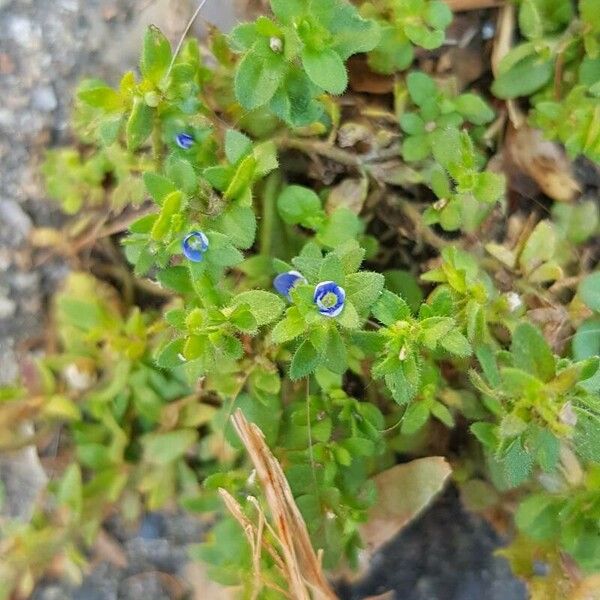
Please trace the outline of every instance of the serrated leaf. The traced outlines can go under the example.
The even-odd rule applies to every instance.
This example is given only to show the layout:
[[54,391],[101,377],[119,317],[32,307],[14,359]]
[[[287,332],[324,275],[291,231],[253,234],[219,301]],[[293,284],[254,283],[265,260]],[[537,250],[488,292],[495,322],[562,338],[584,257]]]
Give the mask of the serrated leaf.
[[143,179],[146,189],[154,201],[160,206],[163,202],[165,197],[172,192],[176,191],[177,188],[171,180],[157,173],[151,172],[147,172],[143,174]]
[[372,311],[374,316],[382,323],[387,326],[394,324],[394,322],[408,319],[411,315],[410,309],[405,301],[398,296],[387,290],[383,290],[382,294],[373,307]]
[[160,349],[156,357],[156,364],[162,368],[169,369],[177,367],[183,364],[184,360],[182,358],[183,354],[184,342],[184,338],[179,338],[170,342]]
[[254,242],[257,225],[255,213],[251,207],[233,205],[221,214],[214,222],[214,228],[229,237],[230,241],[239,248],[244,249],[250,248]]
[[357,310],[359,314],[366,315],[375,302],[379,299],[383,289],[385,281],[384,277],[379,273],[364,271],[347,275],[344,284],[347,296],[351,301]]
[[454,329],[441,338],[440,345],[450,353],[462,358],[469,357],[472,353],[472,349],[470,343],[462,333],[456,329]]
[[235,307],[243,305],[247,305],[256,320],[257,325],[260,326],[267,324],[279,318],[285,306],[283,300],[278,296],[273,293],[262,290],[250,290],[236,295],[231,302],[230,306]]
[[297,349],[292,359],[289,375],[292,380],[296,380],[311,374],[316,368],[320,360],[320,353],[317,351],[309,340],[304,340]]
[[281,321],[276,324],[271,333],[271,341],[276,344],[281,344],[296,338],[304,332],[307,326],[296,308],[293,307],[287,310],[286,316]]

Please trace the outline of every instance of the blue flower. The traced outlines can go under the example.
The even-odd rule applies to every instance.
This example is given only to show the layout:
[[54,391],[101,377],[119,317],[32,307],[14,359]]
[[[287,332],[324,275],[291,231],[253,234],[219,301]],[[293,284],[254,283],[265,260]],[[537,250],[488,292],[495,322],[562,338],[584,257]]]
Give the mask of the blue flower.
[[209,240],[203,231],[192,231],[182,240],[182,251],[186,258],[193,262],[202,262],[204,253],[208,250],[209,245]]
[[300,272],[293,270],[285,272],[278,275],[274,278],[273,283],[274,288],[283,296],[290,300],[290,293],[295,286],[302,283],[307,283],[306,279]]
[[184,150],[189,150],[193,146],[194,142],[194,138],[190,134],[184,133],[180,133],[176,135],[175,140],[178,146]]
[[315,288],[313,297],[313,301],[316,305],[320,314],[329,317],[336,317],[341,313],[344,307],[346,294],[343,288],[333,281],[325,281],[318,284]]

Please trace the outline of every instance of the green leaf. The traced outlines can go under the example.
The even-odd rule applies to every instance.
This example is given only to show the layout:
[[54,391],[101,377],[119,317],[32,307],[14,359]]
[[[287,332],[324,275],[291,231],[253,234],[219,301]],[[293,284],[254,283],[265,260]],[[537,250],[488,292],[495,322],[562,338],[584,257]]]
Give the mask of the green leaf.
[[333,252],[340,257],[345,275],[346,274],[354,273],[359,269],[365,254],[365,250],[361,248],[356,240],[352,239],[353,240],[348,240],[334,248]]
[[352,302],[347,299],[344,308],[342,312],[336,319],[337,323],[343,327],[349,329],[355,329],[359,327],[360,323],[360,318],[357,311]]
[[168,343],[160,349],[155,359],[158,366],[165,369],[171,369],[179,366],[184,363],[183,354],[184,342],[184,338],[178,338]]
[[374,316],[382,323],[387,326],[393,325],[396,321],[401,321],[410,318],[411,312],[406,302],[398,296],[387,290],[383,290],[381,295],[373,307],[372,311]]
[[560,445],[559,441],[549,430],[538,427],[534,427],[528,432],[526,444],[529,452],[535,456],[537,462],[545,472],[552,472],[556,467],[559,457]]
[[152,132],[154,119],[154,109],[147,106],[142,98],[135,96],[132,109],[126,125],[126,136],[127,146],[129,150],[135,151],[145,142]]
[[285,317],[274,327],[271,333],[271,341],[276,344],[281,344],[296,338],[304,332],[306,328],[306,324],[302,318],[296,307],[291,307],[287,312]]
[[383,275],[373,272],[363,271],[346,276],[344,287],[348,297],[352,302],[359,314],[366,315],[371,307],[379,298],[382,292],[385,280]]
[[495,96],[502,99],[510,99],[522,96],[530,96],[550,81],[554,72],[554,62],[549,60],[544,60],[540,59],[535,56],[529,56],[505,72],[501,73],[494,82],[491,89]]
[[57,489],[57,495],[56,499],[60,506],[66,506],[77,516],[81,514],[82,506],[82,479],[80,467],[76,464],[70,464],[67,468],[61,479]]
[[338,95],[343,93],[346,88],[348,81],[348,77],[344,63],[338,54],[330,48],[319,51],[315,51],[305,48],[302,54],[302,63],[310,79],[317,85],[330,93]]
[[176,187],[171,180],[163,176],[153,172],[146,172],[143,176],[143,181],[148,192],[154,201],[160,206],[163,202],[165,197],[172,192],[176,191]]
[[253,153],[256,163],[256,174],[261,177],[263,177],[278,167],[279,164],[277,154],[277,148],[275,144],[271,139],[262,143],[256,144],[253,149]]
[[508,451],[503,458],[502,463],[506,484],[510,487],[515,487],[524,483],[531,474],[533,463],[532,457],[523,449],[520,439],[517,438],[511,445]]
[[181,429],[181,430],[162,433],[152,433],[142,436],[140,440],[144,454],[144,460],[155,465],[164,466],[169,464],[180,458],[196,443],[198,435],[196,431],[192,429]]
[[239,248],[244,249],[250,248],[254,243],[257,225],[255,213],[251,207],[233,205],[221,214],[214,222],[214,228],[229,237],[230,241]]
[[298,224],[309,227],[318,219],[322,216],[321,200],[313,190],[299,185],[291,185],[284,188],[277,200],[277,206],[279,214],[283,221],[291,225]]
[[556,234],[554,226],[549,220],[544,220],[539,222],[529,236],[525,245],[519,256],[519,265],[522,271],[526,274],[530,273],[543,263],[551,259],[554,254],[556,245]]
[[583,302],[592,310],[600,313],[600,270],[585,277],[578,286],[578,293]]
[[450,353],[462,358],[470,356],[472,353],[471,345],[464,335],[457,329],[453,329],[446,335],[441,338],[440,345]]
[[461,146],[461,136],[459,130],[454,127],[450,127],[443,129],[437,129],[431,133],[431,147],[434,158],[444,167],[447,168],[460,161],[460,156],[457,151]]
[[385,271],[383,274],[385,278],[386,286],[389,290],[404,299],[413,313],[417,312],[423,300],[424,296],[417,279],[413,274],[408,271],[394,269]]
[[250,110],[263,106],[271,99],[282,82],[284,74],[282,59],[275,56],[269,60],[252,50],[246,54],[237,67],[234,81],[236,97],[243,107]]
[[306,376],[314,372],[320,361],[320,355],[309,340],[304,340],[297,349],[292,359],[289,375],[292,380],[296,380]]
[[245,134],[233,129],[227,129],[225,136],[225,154],[228,161],[233,164],[237,163],[240,159],[251,151],[252,147],[252,142]]
[[173,266],[158,272],[157,278],[160,284],[167,288],[182,294],[185,294],[193,292],[193,286],[190,277],[190,271],[184,266]]
[[452,21],[453,16],[450,8],[445,2],[438,0],[433,0],[428,3],[424,15],[426,22],[432,27],[436,29],[445,29]]
[[274,14],[279,20],[285,23],[289,23],[296,17],[302,15],[305,11],[305,3],[301,0],[270,0],[271,7]]
[[360,218],[352,211],[344,206],[340,206],[326,219],[325,224],[319,231],[317,237],[318,241],[325,246],[334,248],[355,238],[362,232],[364,226]]
[[347,368],[347,351],[343,340],[336,326],[329,329],[326,345],[323,354],[324,364],[326,368],[335,373],[343,374]]
[[184,159],[174,156],[170,156],[166,163],[166,173],[169,179],[173,181],[176,187],[188,194],[193,194],[196,190],[198,183],[198,178],[191,163]]
[[247,310],[243,305],[234,310],[234,311],[229,317],[229,321],[240,331],[252,334],[256,333],[258,325],[254,316],[251,311]]
[[430,412],[427,403],[420,401],[422,402],[415,402],[409,405],[402,419],[401,432],[406,435],[411,435],[415,433],[425,425],[429,418],[429,414]]
[[156,84],[163,78],[171,62],[171,48],[169,42],[159,29],[151,24],[146,31],[144,39],[143,48],[140,64],[140,69],[144,78],[148,79]]
[[439,402],[435,401],[431,403],[430,411],[432,415],[433,415],[440,421],[450,428],[454,427],[455,423],[452,414],[448,408],[443,404]]
[[86,104],[94,108],[99,108],[106,112],[115,112],[120,110],[122,106],[121,98],[117,92],[105,84],[100,84],[92,87],[81,89],[77,92],[77,98]]
[[423,72],[418,71],[409,73],[406,80],[409,93],[411,98],[416,105],[421,106],[436,98],[438,90],[434,80]]
[[283,300],[275,294],[264,290],[250,290],[236,295],[231,302],[229,306],[234,307],[244,305],[248,306],[255,319],[258,326],[267,324],[279,318],[285,306]]
[[574,358],[579,361],[596,356],[600,356],[600,317],[593,317],[583,322],[578,328],[573,338],[572,347]]
[[[278,395],[265,394],[261,396],[261,400],[246,393],[242,393],[236,399],[231,410],[231,414],[239,408],[243,413],[248,421],[257,425],[261,430],[265,436],[266,443],[272,446],[276,442],[281,422],[281,404]],[[225,431],[228,442],[236,449],[242,449],[243,446],[238,437],[230,422],[227,422]]]
[[534,326],[528,323],[520,323],[514,331],[511,346],[511,352],[514,357],[514,364],[521,368],[538,377],[545,382],[551,380],[555,375],[555,360],[552,352],[548,344],[540,331]]
[[477,175],[477,183],[473,191],[474,196],[481,202],[491,204],[500,200],[504,193],[505,189],[505,179],[503,175],[491,172],[492,171],[485,171]]
[[420,134],[412,135],[404,139],[402,146],[402,156],[405,161],[410,162],[414,162],[424,160],[430,153],[430,147],[429,138],[426,134],[422,133]]
[[558,508],[555,501],[550,497],[544,494],[535,494],[525,499],[520,505],[514,518],[519,529],[535,540],[542,541],[551,537],[560,531],[560,522],[558,516]]
[[256,158],[252,155],[248,155],[238,165],[233,176],[224,192],[224,199],[240,200],[243,199],[245,194],[248,194],[255,174],[256,166]]
[[477,125],[483,125],[493,120],[495,113],[487,103],[478,95],[471,93],[465,93],[457,97],[454,101],[457,111],[465,117],[470,122]]
[[491,423],[483,422],[478,422],[471,425],[470,429],[474,436],[489,450],[495,450],[498,444],[498,439],[496,433],[496,426]]
[[345,277],[342,264],[340,258],[335,253],[331,252],[326,255],[322,262],[319,270],[318,279],[321,281],[333,281],[342,286],[345,286]]

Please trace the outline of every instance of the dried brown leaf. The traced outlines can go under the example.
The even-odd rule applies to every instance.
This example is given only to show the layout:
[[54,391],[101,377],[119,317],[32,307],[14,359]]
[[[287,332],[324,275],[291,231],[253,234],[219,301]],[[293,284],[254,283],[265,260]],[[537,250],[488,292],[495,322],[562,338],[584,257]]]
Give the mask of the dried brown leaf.
[[580,187],[574,176],[573,167],[562,148],[559,144],[544,139],[539,130],[525,126],[518,129],[510,126],[507,132],[504,155],[507,172],[516,171],[525,175],[535,182],[546,195],[555,200],[568,202],[574,200],[580,192]]
[[368,187],[368,180],[365,178],[347,178],[342,181],[331,189],[326,204],[326,211],[330,214],[336,209],[343,206],[358,215],[361,211],[367,197]]
[[443,457],[426,457],[395,466],[377,475],[374,479],[378,493],[378,501],[370,510],[368,520],[361,528],[361,535],[366,548],[371,551],[386,543],[424,510],[441,491],[451,473],[451,467]]

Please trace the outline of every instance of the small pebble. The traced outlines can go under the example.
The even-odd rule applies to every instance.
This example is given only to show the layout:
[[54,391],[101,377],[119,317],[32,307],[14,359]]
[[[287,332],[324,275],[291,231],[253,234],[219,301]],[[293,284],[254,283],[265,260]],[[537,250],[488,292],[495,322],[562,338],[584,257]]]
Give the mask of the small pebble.
[[16,306],[15,302],[4,296],[0,296],[0,319],[5,319],[11,317],[15,314],[16,310]]
[[57,108],[58,104],[57,98],[52,86],[48,85],[44,86],[40,86],[34,89],[32,93],[32,107],[43,112],[52,112]]

